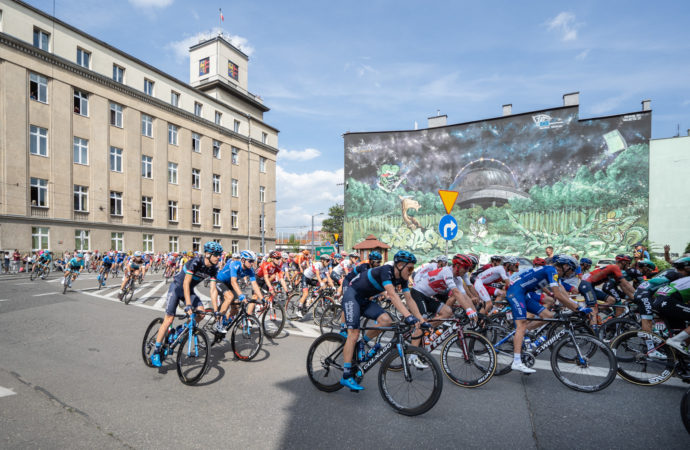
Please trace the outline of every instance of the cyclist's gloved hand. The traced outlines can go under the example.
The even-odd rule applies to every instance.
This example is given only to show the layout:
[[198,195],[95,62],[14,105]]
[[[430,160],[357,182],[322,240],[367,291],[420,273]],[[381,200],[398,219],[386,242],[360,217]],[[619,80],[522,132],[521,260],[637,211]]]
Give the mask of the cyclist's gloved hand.
[[190,313],[193,309],[194,308],[190,305],[186,305],[184,308],[184,312],[186,313]]
[[592,313],[592,309],[588,307],[584,307],[580,306],[578,307],[578,311],[579,311],[583,313],[588,314]]
[[427,322],[426,321],[422,323],[420,327],[423,329],[431,329],[431,325]]
[[477,321],[478,317],[476,312],[474,309],[470,308],[466,309],[466,314],[470,320],[475,321]]
[[221,313],[219,311],[215,311],[214,313],[214,317],[216,317],[216,318],[221,316]]
[[238,297],[238,301],[242,302],[246,300],[246,296],[243,294]]
[[413,325],[419,322],[419,320],[415,317],[412,315],[405,317],[404,322],[408,325]]

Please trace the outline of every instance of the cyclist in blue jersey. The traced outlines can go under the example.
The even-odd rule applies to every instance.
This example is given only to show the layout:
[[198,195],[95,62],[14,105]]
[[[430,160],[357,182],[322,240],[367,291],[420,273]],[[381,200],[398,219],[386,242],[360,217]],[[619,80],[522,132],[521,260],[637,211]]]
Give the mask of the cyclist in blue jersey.
[[[262,298],[261,292],[257,282],[255,272],[253,266],[257,258],[255,253],[250,250],[241,251],[240,260],[232,260],[226,264],[216,277],[217,282],[216,287],[222,298],[222,303],[218,316],[223,318],[216,325],[216,331],[225,334],[226,330],[225,328],[230,322],[230,317],[237,314],[238,306],[229,307],[235,297],[241,302],[245,302],[246,298],[241,289],[238,283],[239,279],[249,278],[254,294],[258,298]],[[251,314],[249,308],[255,305],[250,304],[247,311]]]
[[83,253],[78,253],[66,263],[65,272],[62,282],[63,285],[68,282],[67,280],[69,276],[73,276],[72,280],[76,279],[76,276],[83,270],[84,266]]
[[349,257],[352,263],[352,268],[348,274],[344,277],[342,285],[343,287],[343,295],[348,288],[351,282],[358,274],[363,273],[372,268],[379,267],[382,263],[382,256],[380,252],[376,251],[369,252],[368,260],[357,265],[353,262],[359,257],[357,253],[351,253]]
[[[424,320],[420,313],[408,287],[408,281],[414,269],[416,258],[412,253],[402,250],[395,254],[393,263],[370,269],[355,276],[343,297],[342,306],[348,331],[347,338],[343,351],[344,363],[343,377],[339,382],[354,391],[365,389],[357,383],[352,374],[352,359],[359,336],[360,314],[375,320],[378,326],[385,327],[391,325],[392,319],[381,307],[370,298],[383,292],[387,294],[395,308],[405,317],[405,323],[419,327],[419,322]],[[409,355],[409,362],[419,369],[429,368],[414,355]],[[396,291],[396,286],[399,286],[412,313],[408,309],[402,302]],[[375,330],[370,330],[363,338],[366,343],[378,334]],[[421,337],[421,333],[417,336],[413,336],[413,343]],[[377,350],[375,345],[373,351]]]
[[539,266],[523,272],[513,280],[511,285],[508,289],[506,299],[509,303],[512,310],[516,331],[513,338],[514,348],[514,360],[510,368],[527,374],[534,373],[535,370],[525,366],[521,359],[521,351],[524,337],[527,327],[526,312],[545,318],[553,318],[553,313],[540,304],[530,293],[541,291],[552,294],[554,298],[569,309],[582,311],[586,313],[591,313],[591,309],[578,307],[576,303],[570,300],[569,296],[559,282],[559,278],[569,278],[575,273],[578,263],[573,257],[566,255],[556,255],[552,258],[551,265]]
[[39,264],[49,264],[52,260],[52,255],[50,250],[45,250],[38,258],[36,262],[33,264],[32,268],[32,272],[36,270],[36,266]]
[[100,267],[99,274],[97,278],[99,282],[103,286],[105,286],[106,280],[114,262],[112,257],[108,254],[104,254],[100,262]]
[[197,257],[187,262],[182,271],[175,275],[168,291],[166,302],[165,317],[157,333],[155,349],[151,356],[151,364],[156,367],[161,367],[160,352],[165,334],[175,318],[175,313],[179,303],[184,303],[184,312],[190,316],[195,311],[204,314],[204,306],[201,300],[194,292],[194,288],[206,278],[210,278],[210,290],[211,302],[213,309],[217,314],[217,290],[216,285],[217,265],[224,249],[221,245],[211,240],[204,244],[204,254]]

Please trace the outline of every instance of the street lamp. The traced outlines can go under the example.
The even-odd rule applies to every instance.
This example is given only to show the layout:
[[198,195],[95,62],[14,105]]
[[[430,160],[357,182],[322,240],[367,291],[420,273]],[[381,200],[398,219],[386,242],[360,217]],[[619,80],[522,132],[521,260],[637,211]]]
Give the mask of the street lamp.
[[314,237],[314,219],[315,217],[320,215],[324,215],[324,213],[320,212],[322,213],[318,213],[311,216],[311,222],[312,220],[311,227],[311,249],[312,255],[315,254]]
[[[265,220],[265,202],[261,202],[261,217],[262,221],[261,234],[261,253],[265,254],[266,253],[265,248],[265,229],[266,225]],[[271,203],[277,203],[277,201],[272,199]]]

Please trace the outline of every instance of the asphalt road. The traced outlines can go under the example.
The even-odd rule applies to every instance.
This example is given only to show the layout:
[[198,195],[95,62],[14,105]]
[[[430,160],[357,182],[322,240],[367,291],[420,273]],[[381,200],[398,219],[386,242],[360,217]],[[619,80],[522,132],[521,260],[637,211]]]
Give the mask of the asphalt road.
[[167,361],[161,369],[146,368],[140,356],[141,340],[147,324],[159,315],[166,288],[158,275],[147,280],[129,306],[117,301],[114,289],[96,291],[94,275],[84,275],[75,282],[74,289],[63,295],[55,274],[47,281],[30,282],[27,276],[1,276],[0,283],[0,448],[350,448],[361,445],[372,448],[626,448],[687,449],[690,439],[679,418],[679,402],[687,387],[674,378],[664,385],[644,389],[618,379],[607,389],[595,394],[579,393],[564,387],[548,369],[529,376],[513,373],[495,378],[479,389],[462,389],[445,380],[442,397],[434,408],[423,416],[404,417],[391,410],[378,393],[376,369],[362,381],[367,390],[357,395],[344,390],[329,394],[314,389],[305,373],[306,352],[317,333],[308,323],[290,324],[279,338],[267,341],[255,362],[236,361],[228,343],[212,349],[210,370],[196,387],[181,385],[172,362]]

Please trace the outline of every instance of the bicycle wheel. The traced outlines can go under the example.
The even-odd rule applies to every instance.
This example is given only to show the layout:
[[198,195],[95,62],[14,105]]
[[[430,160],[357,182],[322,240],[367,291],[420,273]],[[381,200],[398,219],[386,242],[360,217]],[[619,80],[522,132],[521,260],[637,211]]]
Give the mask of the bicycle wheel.
[[[374,339],[375,343],[382,345],[387,343],[395,338],[395,331],[390,330],[380,332]],[[366,318],[363,316],[361,316],[361,328],[374,327],[378,326],[376,322],[372,319]],[[366,330],[365,333],[370,330]],[[398,368],[402,368],[399,365]],[[338,327],[339,330],[339,324]]]
[[30,274],[30,281],[34,281],[38,276],[38,271],[39,273],[40,269],[36,270],[32,270]]
[[[146,365],[150,367],[153,367],[150,361],[150,357],[155,349],[156,337],[161,324],[162,324],[163,320],[162,318],[156,318],[149,324],[146,330],[142,343],[142,357]],[[167,332],[166,337],[167,339]]]
[[324,312],[320,320],[319,325],[320,330],[321,334],[332,333],[337,333],[340,328],[342,308],[338,305],[333,304],[329,306]]
[[262,345],[263,335],[260,324],[257,318],[253,316],[245,315],[235,325],[232,330],[231,341],[233,351],[236,357],[241,360],[248,361],[254,358],[260,350]]
[[315,339],[309,349],[306,363],[308,376],[310,380],[319,390],[327,392],[334,392],[344,387],[339,383],[342,376],[344,360],[343,357],[343,347],[346,339],[337,333],[327,333]]
[[192,385],[198,382],[204,374],[209,364],[209,349],[207,335],[201,330],[196,327],[193,331],[193,339],[189,340],[189,331],[187,330],[181,340],[177,358],[177,371],[179,379],[183,384]]
[[327,308],[325,305],[324,299],[319,299],[313,307],[312,314],[312,318],[313,322],[315,325],[319,325],[320,321],[321,318],[324,312]]
[[495,375],[499,376],[509,373],[514,359],[513,336],[507,337],[513,332],[501,326],[493,325],[487,326],[486,334],[487,338],[492,342],[496,355],[496,368]]
[[464,331],[464,339],[460,340],[457,334],[446,340],[441,352],[441,368],[447,377],[458,386],[472,388],[482,386],[490,380],[496,369],[496,354],[491,343],[482,335],[474,332]]
[[268,304],[262,315],[261,321],[264,333],[270,338],[276,338],[281,332],[285,324],[286,318],[284,307],[279,303],[273,301]]
[[299,306],[299,302],[300,294],[296,294],[289,297],[285,309],[287,316],[290,320],[297,318],[297,311]]
[[43,270],[40,278],[44,280],[47,279],[51,271],[49,266],[45,266]]
[[67,294],[66,293],[68,286],[69,283],[68,282],[70,278],[70,276],[69,276],[65,278],[63,276],[63,294]]
[[690,389],[684,395],[681,401],[681,406],[680,404],[681,412],[681,418],[686,429],[690,434]]
[[615,318],[603,323],[599,330],[599,339],[608,344],[616,337],[621,334],[628,331],[635,330],[640,328],[640,324],[633,319],[625,318]]
[[[612,383],[616,376],[616,359],[612,350],[603,342],[589,335],[575,335],[572,337],[568,336],[561,339],[555,343],[551,351],[551,367],[558,380],[571,389],[581,392],[596,392],[604,389]],[[581,355],[571,360],[566,360],[558,355],[563,351],[569,354],[576,348],[582,348]],[[596,349],[588,355],[584,352],[592,348]]]
[[425,413],[433,407],[440,397],[443,385],[442,373],[438,363],[429,353],[419,347],[407,346],[404,350],[404,356],[416,355],[422,363],[429,367],[425,369],[419,369],[408,363],[409,379],[405,375],[405,371],[397,369],[391,371],[390,367],[402,364],[398,351],[390,352],[381,364],[379,372],[379,391],[386,402],[398,413],[409,416],[415,416]]
[[[618,366],[618,374],[627,381],[639,385],[654,385],[662,383],[670,378],[673,374],[676,363],[675,352],[664,343],[664,339],[653,333],[649,333],[638,330],[634,330],[621,334],[610,343],[611,348],[615,355]],[[666,356],[666,359],[656,357],[649,349],[646,341],[651,341],[652,347],[661,354]]]
[[123,296],[123,300],[125,304],[129,304],[133,296],[134,292],[134,282],[132,278],[130,277],[126,286],[125,287],[125,292]]

